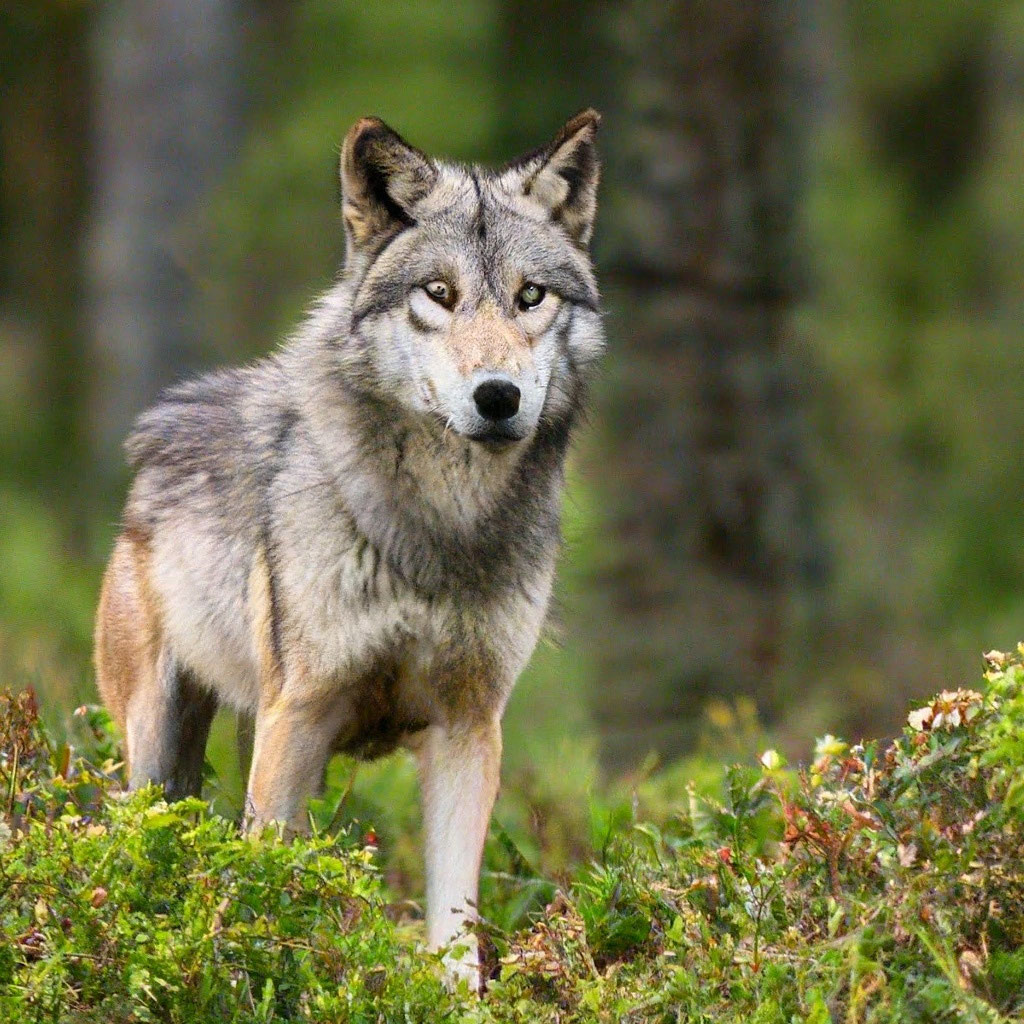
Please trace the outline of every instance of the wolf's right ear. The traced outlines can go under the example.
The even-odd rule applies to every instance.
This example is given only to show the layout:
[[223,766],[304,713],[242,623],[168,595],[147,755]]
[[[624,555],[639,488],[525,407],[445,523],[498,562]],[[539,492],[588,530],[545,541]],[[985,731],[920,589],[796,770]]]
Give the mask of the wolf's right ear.
[[438,172],[427,156],[407,143],[380,119],[369,117],[358,120],[346,135],[342,148],[340,168],[343,218],[347,234],[353,245],[360,248],[376,237],[391,233],[400,227],[415,222],[411,211],[431,191],[437,179]]

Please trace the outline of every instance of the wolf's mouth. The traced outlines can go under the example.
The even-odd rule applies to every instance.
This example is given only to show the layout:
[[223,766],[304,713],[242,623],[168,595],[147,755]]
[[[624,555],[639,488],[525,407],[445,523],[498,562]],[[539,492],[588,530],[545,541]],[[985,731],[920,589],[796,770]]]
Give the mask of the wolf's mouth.
[[499,449],[506,448],[523,439],[525,435],[509,426],[493,425],[483,430],[466,435],[469,439],[482,444],[488,448]]

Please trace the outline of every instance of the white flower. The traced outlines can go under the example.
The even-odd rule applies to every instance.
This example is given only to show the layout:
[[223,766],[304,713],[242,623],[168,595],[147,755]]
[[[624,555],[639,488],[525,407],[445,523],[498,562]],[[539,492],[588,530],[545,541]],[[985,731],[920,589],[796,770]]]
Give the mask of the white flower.
[[922,731],[930,726],[934,713],[932,707],[929,705],[910,712],[907,720],[910,727],[917,731]]

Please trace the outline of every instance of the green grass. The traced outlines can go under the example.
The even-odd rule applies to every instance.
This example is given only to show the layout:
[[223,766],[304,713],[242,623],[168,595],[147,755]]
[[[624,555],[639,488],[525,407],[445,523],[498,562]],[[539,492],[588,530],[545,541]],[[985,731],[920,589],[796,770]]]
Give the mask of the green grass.
[[287,843],[269,835],[252,840],[199,799],[168,806],[155,789],[121,797],[115,748],[100,711],[77,717],[88,759],[47,735],[29,693],[0,700],[0,1020],[12,1022],[253,1021],[701,1022],[759,1024],[928,1024],[1011,1021],[1024,1018],[1024,669],[1020,657],[992,654],[980,689],[946,691],[913,713],[896,741],[852,746],[825,736],[806,765],[792,770],[775,751],[723,771],[698,761],[598,787],[585,752],[560,778],[531,778],[520,771],[507,785],[488,844],[482,902],[489,988],[484,998],[444,991],[437,958],[421,951],[413,776],[401,763],[377,768],[376,793],[392,805],[387,834],[369,836],[348,767],[338,762],[324,798],[313,806],[313,835]]

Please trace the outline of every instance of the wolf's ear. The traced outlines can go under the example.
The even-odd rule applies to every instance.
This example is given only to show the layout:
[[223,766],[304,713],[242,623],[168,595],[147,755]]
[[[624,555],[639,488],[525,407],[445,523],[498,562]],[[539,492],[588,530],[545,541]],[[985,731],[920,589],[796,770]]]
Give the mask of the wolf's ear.
[[596,211],[600,166],[596,148],[596,135],[602,117],[596,110],[586,109],[571,118],[548,145],[512,163],[503,177],[546,210],[553,221],[558,222],[578,245],[586,247],[591,237]]
[[340,170],[342,197],[342,213],[347,234],[355,246],[362,246],[373,238],[414,222],[412,212],[416,204],[432,190],[437,178],[437,170],[426,155],[408,144],[379,118],[369,117],[358,120],[346,135],[342,148]]

